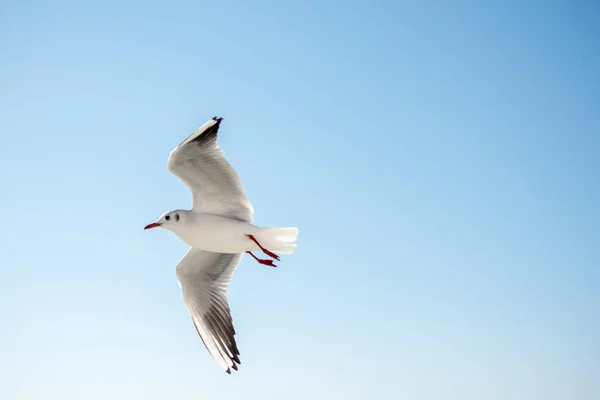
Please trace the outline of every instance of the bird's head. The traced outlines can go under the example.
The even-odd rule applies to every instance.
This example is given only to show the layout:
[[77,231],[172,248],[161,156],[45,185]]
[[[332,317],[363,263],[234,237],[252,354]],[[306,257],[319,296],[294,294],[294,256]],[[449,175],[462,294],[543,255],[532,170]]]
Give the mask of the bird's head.
[[155,223],[151,223],[144,227],[144,229],[149,229],[153,228],[160,227],[167,229],[172,230],[178,226],[185,218],[187,211],[183,210],[175,210],[164,213]]

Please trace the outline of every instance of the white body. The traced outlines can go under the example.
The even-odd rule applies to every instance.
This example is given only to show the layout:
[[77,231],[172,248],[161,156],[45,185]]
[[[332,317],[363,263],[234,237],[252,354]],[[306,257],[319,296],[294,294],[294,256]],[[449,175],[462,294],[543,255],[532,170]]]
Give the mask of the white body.
[[192,224],[186,224],[174,232],[178,237],[190,246],[208,251],[224,253],[237,253],[249,251],[259,250],[258,246],[245,235],[254,235],[258,229],[252,224],[223,217],[217,216],[191,213],[194,220]]
[[201,214],[190,211],[180,211],[184,223],[164,226],[174,233],[183,241],[190,246],[207,251],[223,253],[236,253],[261,250],[257,244],[246,235],[253,235],[262,246],[274,252],[287,254],[291,254],[296,246],[292,241],[296,239],[298,232],[298,228],[262,228],[249,223],[215,215]]

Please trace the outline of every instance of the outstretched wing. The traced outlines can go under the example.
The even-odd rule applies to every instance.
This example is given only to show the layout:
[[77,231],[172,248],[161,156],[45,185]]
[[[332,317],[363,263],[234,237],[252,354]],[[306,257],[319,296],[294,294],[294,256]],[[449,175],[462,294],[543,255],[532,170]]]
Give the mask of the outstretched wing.
[[231,373],[231,368],[238,370],[237,365],[241,363],[239,357],[240,353],[235,340],[235,331],[227,299],[227,290],[230,279],[241,259],[243,254],[217,253],[191,248],[176,266],[176,274],[182,290],[184,302],[191,316],[198,333],[209,352],[217,362],[227,373]]
[[251,222],[253,218],[253,208],[245,193],[241,180],[234,169],[225,157],[217,142],[218,131],[222,118],[214,117],[203,125],[171,152],[168,162],[168,169],[185,183],[192,192],[193,200],[193,209],[201,213],[224,216],[247,222]]

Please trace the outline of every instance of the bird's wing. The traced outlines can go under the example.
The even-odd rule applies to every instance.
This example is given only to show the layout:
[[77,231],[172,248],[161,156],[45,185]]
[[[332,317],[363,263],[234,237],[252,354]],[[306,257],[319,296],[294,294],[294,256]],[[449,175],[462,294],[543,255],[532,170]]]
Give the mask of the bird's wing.
[[209,352],[218,363],[227,373],[231,373],[231,368],[238,370],[237,364],[240,364],[239,353],[235,338],[235,331],[227,299],[227,290],[230,279],[242,257],[242,253],[235,254],[210,252],[194,248],[191,248],[176,266],[176,274],[182,291],[184,302],[191,316],[198,333]]
[[188,186],[192,193],[193,199],[193,209],[201,213],[219,215],[236,219],[247,222],[251,222],[253,218],[253,208],[245,193],[241,180],[234,169],[225,157],[217,142],[218,131],[222,118],[215,117],[201,126],[190,136],[172,151],[168,160],[168,169]]

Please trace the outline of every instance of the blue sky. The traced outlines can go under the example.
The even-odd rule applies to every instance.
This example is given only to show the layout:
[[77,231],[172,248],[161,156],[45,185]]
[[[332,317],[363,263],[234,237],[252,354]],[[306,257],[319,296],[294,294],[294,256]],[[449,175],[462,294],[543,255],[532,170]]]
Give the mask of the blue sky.
[[[0,232],[1,399],[275,399],[365,399],[567,399],[600,397],[600,208],[600,80],[598,6],[590,2],[424,2],[258,1],[108,2],[5,1],[0,4],[0,181],[4,228]],[[164,211],[190,206],[188,189],[165,169],[170,150],[214,114],[225,117],[219,142],[244,182],[260,225],[300,227],[299,249],[273,270],[244,257],[228,291],[243,363],[238,374],[223,373],[204,348],[183,305],[173,269],[187,247],[169,232],[141,230]]]

